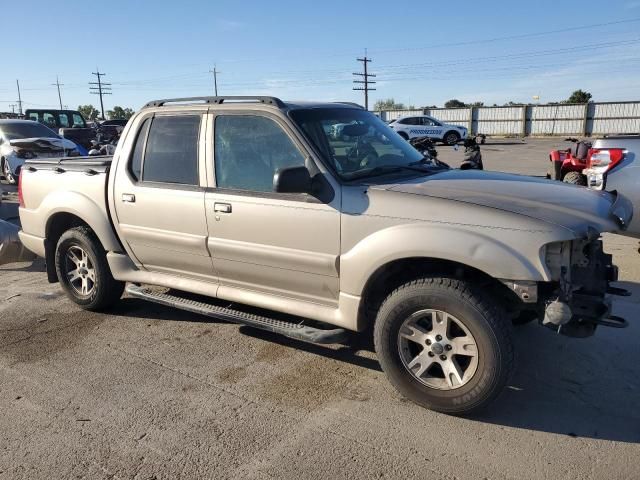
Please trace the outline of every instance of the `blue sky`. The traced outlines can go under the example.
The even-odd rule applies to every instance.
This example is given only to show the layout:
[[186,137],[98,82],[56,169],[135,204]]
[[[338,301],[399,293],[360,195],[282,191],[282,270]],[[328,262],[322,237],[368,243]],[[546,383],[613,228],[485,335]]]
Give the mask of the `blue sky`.
[[57,106],[56,75],[61,79],[63,104],[73,108],[85,103],[99,104],[97,96],[89,94],[88,85],[96,68],[107,73],[105,80],[112,83],[113,94],[105,98],[105,109],[118,105],[135,108],[154,98],[213,94],[213,77],[208,71],[217,64],[220,95],[268,94],[287,99],[363,101],[361,92],[352,91],[352,74],[361,68],[354,59],[368,50],[371,71],[377,74],[377,91],[371,93],[371,101],[391,97],[406,104],[441,106],[448,98],[502,104],[508,101],[529,102],[537,94],[541,102],[563,100],[576,88],[588,89],[598,101],[640,99],[640,0],[601,1],[541,0],[534,2],[492,1],[395,1],[325,0],[317,2],[289,1],[127,1],[111,0],[107,2],[25,0],[3,4],[3,33],[3,74],[0,78],[0,110],[8,111],[17,98],[15,79],[20,79],[24,107]]

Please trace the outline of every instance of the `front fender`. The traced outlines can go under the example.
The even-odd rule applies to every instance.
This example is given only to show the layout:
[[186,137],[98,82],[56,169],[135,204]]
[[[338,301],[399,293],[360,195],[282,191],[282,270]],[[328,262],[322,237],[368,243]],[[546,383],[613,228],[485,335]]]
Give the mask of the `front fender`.
[[341,257],[341,291],[348,294],[361,295],[368,280],[379,268],[396,260],[411,258],[430,258],[451,261],[470,266],[496,278],[536,281],[550,281],[549,273],[544,263],[542,246],[549,241],[536,237],[531,231],[517,230],[506,228],[475,228],[471,230],[463,225],[438,225],[410,224],[391,227],[377,232],[363,239]]
[[51,193],[44,198],[37,209],[29,210],[24,208],[20,208],[20,215],[23,231],[46,239],[46,232],[51,221],[55,221],[54,216],[59,213],[65,213],[73,215],[79,218],[84,222],[95,232],[106,251],[121,251],[121,246],[113,231],[111,223],[107,215],[105,205],[100,205],[88,196],[78,192],[59,190]]

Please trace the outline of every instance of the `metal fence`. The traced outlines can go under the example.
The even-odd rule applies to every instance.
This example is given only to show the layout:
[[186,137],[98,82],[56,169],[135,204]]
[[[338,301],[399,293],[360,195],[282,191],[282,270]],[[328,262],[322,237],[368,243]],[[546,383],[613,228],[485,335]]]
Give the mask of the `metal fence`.
[[553,135],[564,136],[568,135],[597,136],[609,134],[640,133],[640,101],[610,102],[579,104],[558,104],[486,107],[450,108],[430,108],[414,110],[394,110],[374,112],[384,120],[389,121],[404,116],[419,115],[423,114],[435,117],[443,122],[467,127],[472,134],[519,136],[549,136]]

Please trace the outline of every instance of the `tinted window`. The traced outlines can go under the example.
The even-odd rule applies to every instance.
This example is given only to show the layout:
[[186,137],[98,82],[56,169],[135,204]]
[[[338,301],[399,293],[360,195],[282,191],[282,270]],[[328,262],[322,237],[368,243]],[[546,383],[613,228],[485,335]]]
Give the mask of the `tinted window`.
[[79,127],[83,128],[86,127],[85,121],[84,120],[82,116],[74,112],[73,117],[73,127]]
[[0,124],[0,128],[4,134],[5,138],[8,140],[37,137],[52,138],[60,138],[55,132],[43,125],[38,123],[27,121],[17,121]]
[[409,125],[418,125],[421,123],[419,118],[415,117],[408,117],[410,118],[406,118],[400,122],[398,122],[404,124]]
[[156,116],[151,123],[146,146],[142,175],[143,181],[198,185],[198,138],[200,122],[200,116],[194,115],[185,115],[183,116]]
[[258,116],[218,116],[215,123],[215,159],[216,181],[218,187],[253,191],[268,192],[273,191],[273,176],[278,169],[294,166],[304,166],[305,158],[280,126],[269,118]]
[[54,115],[50,113],[45,112],[43,115],[43,122],[48,126],[52,128],[55,128],[57,123]]
[[65,113],[60,113],[58,117],[59,119],[59,126],[62,127],[67,128],[70,126],[69,121],[68,115]]
[[139,180],[141,177],[142,160],[144,152],[144,147],[150,122],[150,118],[146,118],[142,124],[137,137],[130,163],[130,172],[134,179]]

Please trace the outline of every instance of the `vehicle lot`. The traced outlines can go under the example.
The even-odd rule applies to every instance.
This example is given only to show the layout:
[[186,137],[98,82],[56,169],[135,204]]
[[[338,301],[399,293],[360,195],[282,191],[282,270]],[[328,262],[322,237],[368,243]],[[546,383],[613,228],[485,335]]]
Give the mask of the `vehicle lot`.
[[[640,261],[635,240],[609,235],[605,243],[621,269],[622,285],[635,295],[615,301],[615,312],[631,321],[628,330],[600,329],[594,337],[585,340],[561,338],[535,324],[517,328],[515,336],[521,366],[506,392],[484,414],[468,419],[453,418],[425,410],[401,399],[384,379],[373,353],[357,344],[329,347],[311,345],[128,298],[109,314],[84,313],[62,295],[58,286],[46,283],[42,262],[1,266],[0,305],[0,407],[5,414],[0,420],[0,478],[477,478],[629,478],[636,475],[636,459],[640,453],[640,368],[636,355],[640,334],[635,321],[640,295]],[[486,169],[543,176],[547,168],[548,151],[564,144],[561,139],[496,139],[481,147]],[[462,159],[462,151],[440,146],[440,159],[456,167]],[[15,215],[14,195],[9,195],[10,204],[3,205],[2,218]]]

